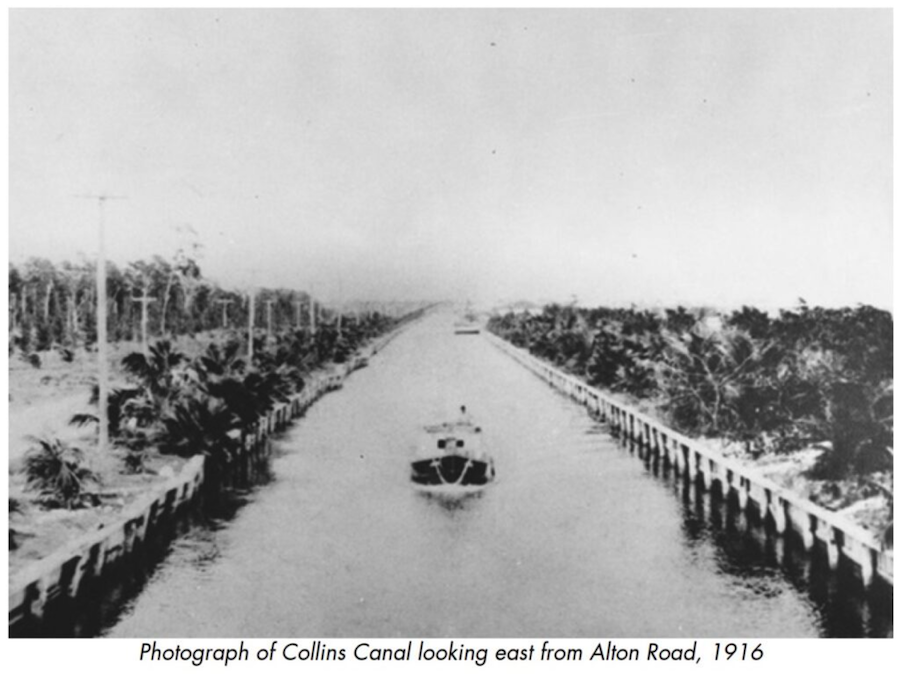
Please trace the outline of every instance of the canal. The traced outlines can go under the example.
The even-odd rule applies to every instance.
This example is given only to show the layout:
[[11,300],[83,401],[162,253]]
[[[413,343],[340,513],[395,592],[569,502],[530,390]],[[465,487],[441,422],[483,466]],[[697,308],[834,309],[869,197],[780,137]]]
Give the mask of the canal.
[[[753,527],[732,517],[726,507],[688,493],[676,479],[659,474],[611,437],[600,424],[479,336],[454,336],[451,316],[438,313],[410,326],[337,392],[324,398],[273,443],[270,483],[251,492],[233,517],[191,528],[101,631],[114,637],[260,637],[276,635],[350,637],[534,637],[882,636],[892,632],[891,619],[874,617],[866,602],[841,591],[833,581],[816,582],[809,562],[784,565],[785,551],[773,548]],[[453,418],[462,403],[484,428],[484,441],[495,460],[498,480],[484,492],[453,507],[412,491],[408,468],[421,426]]]

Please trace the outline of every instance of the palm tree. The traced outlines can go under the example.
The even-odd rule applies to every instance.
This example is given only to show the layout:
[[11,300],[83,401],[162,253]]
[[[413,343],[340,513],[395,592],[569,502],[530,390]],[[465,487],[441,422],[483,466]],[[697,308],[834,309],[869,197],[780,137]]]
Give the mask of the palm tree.
[[662,389],[666,396],[663,405],[669,411],[676,426],[686,431],[715,436],[739,428],[738,401],[746,388],[748,379],[753,370],[764,358],[766,348],[742,331],[732,327],[716,329],[700,322],[681,334],[664,331],[665,348],[658,369]]
[[31,438],[38,444],[26,454],[24,470],[26,474],[28,487],[39,490],[42,496],[50,501],[71,509],[82,502],[86,483],[98,481],[97,476],[84,465],[83,454],[78,448],[66,445],[58,439],[45,439]]
[[842,478],[849,473],[866,474],[881,470],[890,470],[893,464],[891,447],[893,442],[892,408],[893,404],[893,381],[873,386],[865,382],[843,380],[832,383],[826,390],[825,417],[816,424],[820,433],[831,440],[831,448],[821,456],[814,473],[825,478]]
[[161,420],[161,427],[155,438],[162,452],[187,457],[202,454],[206,456],[215,464],[215,468],[220,469],[231,461],[239,441],[232,436],[232,431],[238,430],[241,426],[240,420],[233,410],[221,399],[205,396],[193,396],[178,400]]
[[231,376],[242,373],[245,369],[245,361],[238,357],[242,347],[240,340],[229,340],[223,347],[213,343],[208,346],[205,353],[195,361],[194,366],[200,376],[201,380],[218,377]]
[[[108,396],[107,415],[110,435],[114,437],[118,435],[126,425],[138,425],[145,426],[152,422],[152,414],[151,403],[143,395],[143,391],[139,388],[125,388],[121,389],[113,389]],[[80,426],[100,422],[96,414],[86,413],[76,413],[70,420],[70,424]],[[99,401],[99,393],[98,386],[94,384],[89,404],[96,405]]]
[[138,379],[141,384],[148,393],[160,415],[165,413],[171,401],[178,395],[178,386],[176,386],[175,370],[181,364],[186,361],[186,357],[181,353],[174,350],[169,340],[161,340],[149,347],[149,352],[147,356],[139,352],[134,352],[126,356],[122,361],[123,367],[129,374]]

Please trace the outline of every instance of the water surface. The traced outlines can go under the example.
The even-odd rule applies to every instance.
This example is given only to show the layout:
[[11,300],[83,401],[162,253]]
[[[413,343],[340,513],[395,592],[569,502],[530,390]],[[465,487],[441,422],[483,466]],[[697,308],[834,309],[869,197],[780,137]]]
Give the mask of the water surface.
[[[345,637],[441,636],[446,637],[672,637],[753,636],[758,637],[852,635],[891,630],[890,622],[873,626],[863,607],[826,589],[808,587],[809,565],[790,571],[775,561],[784,555],[712,499],[687,492],[674,479],[658,476],[585,413],[479,336],[454,336],[451,317],[436,314],[408,328],[338,391],[324,398],[275,443],[271,483],[255,491],[234,517],[213,527],[197,527],[176,542],[172,551],[105,633],[111,636],[206,637],[320,636]],[[498,479],[489,489],[453,508],[414,492],[409,481],[409,466],[421,426],[450,418],[463,403],[484,427],[484,441],[494,457]]]

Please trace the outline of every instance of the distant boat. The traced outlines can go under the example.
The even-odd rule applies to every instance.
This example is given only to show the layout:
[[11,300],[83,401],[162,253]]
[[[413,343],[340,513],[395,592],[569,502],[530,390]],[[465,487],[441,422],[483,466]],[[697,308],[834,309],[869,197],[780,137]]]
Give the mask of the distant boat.
[[463,323],[462,322],[454,324],[454,334],[461,335],[475,334],[479,334],[481,329],[479,325],[475,324],[467,323]]
[[478,316],[471,312],[467,312],[462,319],[454,323],[454,334],[480,334],[481,326],[478,320]]
[[460,497],[480,491],[495,478],[494,462],[481,448],[481,428],[466,420],[425,427],[418,458],[412,462],[411,480],[416,488],[422,492],[448,497]]

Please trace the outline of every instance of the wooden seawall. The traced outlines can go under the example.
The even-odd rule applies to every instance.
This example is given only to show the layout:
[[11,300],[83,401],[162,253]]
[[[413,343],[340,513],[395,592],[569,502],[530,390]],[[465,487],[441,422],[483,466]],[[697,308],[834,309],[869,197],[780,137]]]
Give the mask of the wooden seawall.
[[609,424],[613,431],[673,468],[677,474],[707,490],[720,489],[723,496],[734,495],[741,511],[754,506],[762,517],[770,521],[774,535],[782,536],[792,531],[798,535],[805,550],[810,551],[816,544],[824,546],[830,568],[835,571],[844,559],[857,567],[863,585],[870,586],[877,576],[893,587],[893,550],[885,548],[876,536],[838,514],[827,510],[775,483],[750,467],[728,458],[699,440],[690,438],[668,428],[655,419],[614,399],[610,395],[563,372],[493,334],[487,333],[487,338],[496,346],[551,385],[586,407],[592,413]]

